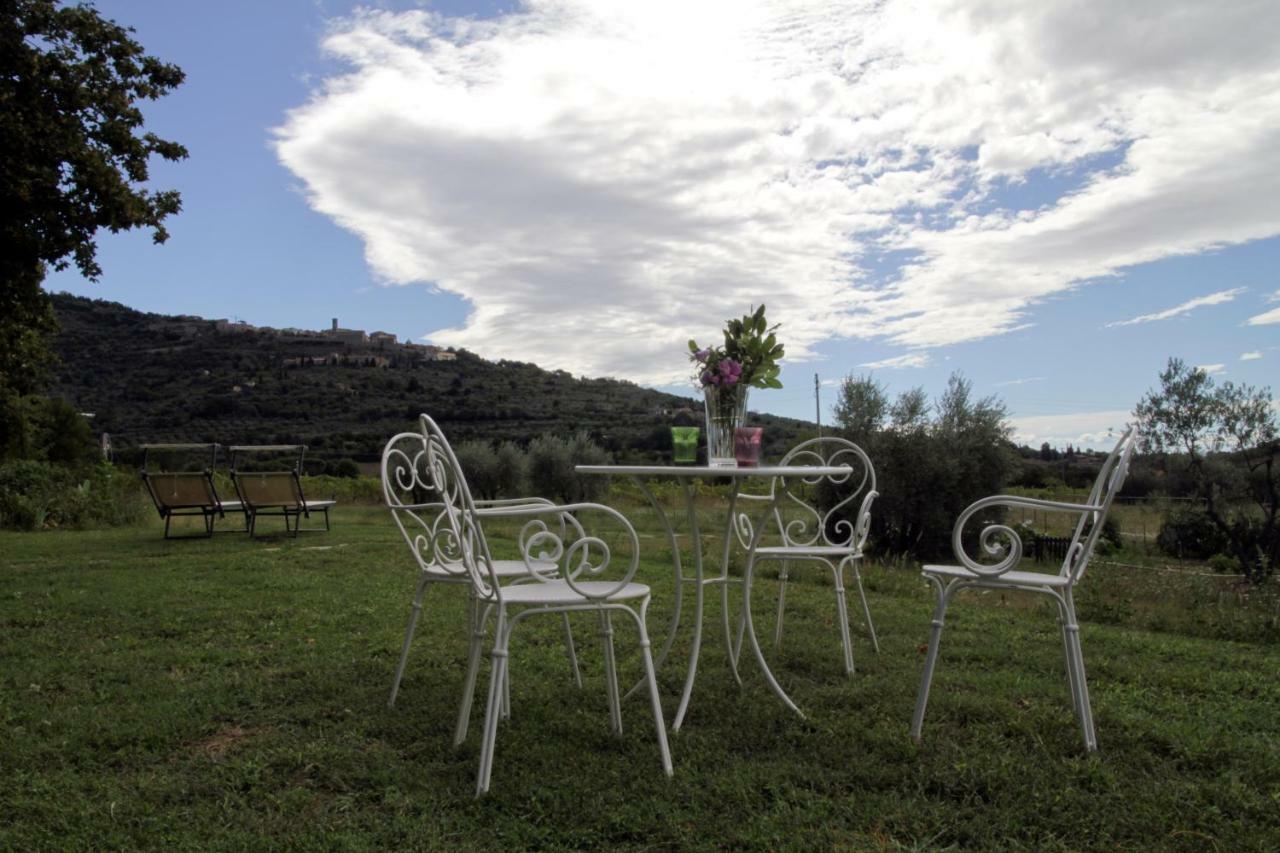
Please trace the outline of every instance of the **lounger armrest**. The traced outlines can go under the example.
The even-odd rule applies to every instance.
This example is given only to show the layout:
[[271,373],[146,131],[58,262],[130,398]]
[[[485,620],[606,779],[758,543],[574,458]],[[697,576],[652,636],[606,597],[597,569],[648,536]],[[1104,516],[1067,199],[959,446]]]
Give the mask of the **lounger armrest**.
[[978,542],[980,551],[993,558],[1004,556],[995,563],[981,563],[965,552],[962,539],[964,528],[974,515],[986,509],[998,506],[1080,514],[1103,512],[1103,506],[1088,504],[1079,504],[1007,495],[997,495],[978,500],[965,509],[958,518],[953,529],[952,544],[954,553],[960,564],[981,577],[997,577],[1011,570],[1020,562],[1024,549],[1022,541],[1015,530],[1006,524],[998,523],[989,524],[982,529]]

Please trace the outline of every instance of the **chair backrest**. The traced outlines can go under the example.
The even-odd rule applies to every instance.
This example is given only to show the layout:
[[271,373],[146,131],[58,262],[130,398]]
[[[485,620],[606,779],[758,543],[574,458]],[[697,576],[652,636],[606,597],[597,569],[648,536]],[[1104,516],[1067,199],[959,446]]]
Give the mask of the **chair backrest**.
[[1137,428],[1131,426],[1123,434],[1103,464],[1092,488],[1086,504],[1098,509],[1083,513],[1077,523],[1060,572],[1076,583],[1082,578],[1101,534],[1109,511],[1127,476],[1131,458],[1137,443]]
[[300,507],[304,500],[296,473],[291,471],[251,472],[238,471],[235,475],[235,482],[242,500],[251,507]]
[[157,506],[162,512],[173,509],[216,506],[218,502],[209,474],[205,472],[162,472],[145,474],[146,483]]
[[[860,551],[869,533],[871,520],[871,507],[877,495],[875,470],[865,451],[853,442],[837,437],[821,437],[804,441],[790,450],[781,460],[780,465],[847,466],[852,470],[845,474],[806,477],[788,485],[786,499],[779,504],[774,516],[786,546],[808,546],[823,545]],[[771,483],[771,493],[782,487],[780,481]]]
[[435,568],[471,582],[478,595],[486,598],[501,595],[493,570],[493,562],[475,511],[475,504],[455,455],[438,425],[427,414],[420,415],[420,431],[399,433],[387,442],[382,455],[381,472],[384,500],[420,568]]
[[[140,446],[144,453],[140,472],[145,485],[161,517],[175,509],[182,509],[219,506],[219,500],[212,477],[212,471],[216,465],[218,444],[149,444]],[[166,457],[169,464],[181,459],[181,464],[190,464],[193,460],[191,455],[209,453],[208,467],[198,471],[174,471],[152,470],[152,455]]]
[[[300,479],[306,450],[306,445],[238,445],[230,447],[230,473],[241,500],[250,507],[278,507],[301,508],[305,506],[305,496]],[[242,470],[242,463],[247,458],[257,457],[260,465],[264,456],[269,460],[265,464],[273,465],[277,470]],[[290,461],[286,467],[281,458],[283,454],[288,454]]]

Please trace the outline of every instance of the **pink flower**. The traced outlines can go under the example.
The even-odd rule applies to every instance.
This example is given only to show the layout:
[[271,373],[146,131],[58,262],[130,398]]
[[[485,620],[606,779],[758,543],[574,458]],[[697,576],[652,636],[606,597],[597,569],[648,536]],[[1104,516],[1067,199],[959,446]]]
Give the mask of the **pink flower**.
[[719,363],[718,367],[720,375],[724,384],[730,386],[734,385],[740,380],[742,372],[742,367],[741,363],[733,359],[724,359]]
[[705,348],[694,352],[693,357],[698,363],[705,363],[709,357],[711,352],[711,348]]

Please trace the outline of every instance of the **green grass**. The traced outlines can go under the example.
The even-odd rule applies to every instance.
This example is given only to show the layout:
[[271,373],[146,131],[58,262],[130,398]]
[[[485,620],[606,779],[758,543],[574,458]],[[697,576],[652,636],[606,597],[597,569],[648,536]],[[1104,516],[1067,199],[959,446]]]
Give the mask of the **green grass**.
[[[664,779],[644,701],[624,705],[625,734],[610,736],[594,619],[574,623],[587,677],[583,692],[572,687],[555,619],[528,622],[513,646],[513,719],[500,728],[491,795],[473,800],[480,715],[462,749],[450,747],[465,645],[461,591],[432,591],[396,709],[385,706],[415,576],[390,520],[377,508],[340,506],[331,533],[252,542],[234,533],[203,541],[163,542],[156,525],[101,531],[0,534],[0,848],[170,847],[273,848],[461,847],[806,848],[1274,849],[1280,828],[1280,653],[1264,626],[1275,623],[1274,596],[1265,591],[1246,596],[1220,579],[1095,566],[1081,590],[1082,630],[1101,752],[1085,755],[1069,706],[1056,623],[1046,604],[997,593],[962,595],[951,610],[922,747],[907,738],[931,604],[930,592],[910,567],[869,566],[865,578],[883,649],[877,657],[856,623],[856,676],[842,676],[830,581],[810,572],[789,589],[788,632],[774,669],[810,719],[799,720],[774,699],[748,661],[741,688],[730,678],[719,633],[710,633],[685,730],[671,737],[676,777]],[[656,589],[649,624],[657,642],[665,636],[672,586],[663,542],[647,512],[628,506],[647,532],[641,573]],[[688,635],[659,679],[668,721],[674,712]],[[633,643],[620,630],[619,647],[628,684],[639,673]],[[772,582],[761,582],[758,613],[767,615]],[[1210,617],[1186,616],[1199,596]]]

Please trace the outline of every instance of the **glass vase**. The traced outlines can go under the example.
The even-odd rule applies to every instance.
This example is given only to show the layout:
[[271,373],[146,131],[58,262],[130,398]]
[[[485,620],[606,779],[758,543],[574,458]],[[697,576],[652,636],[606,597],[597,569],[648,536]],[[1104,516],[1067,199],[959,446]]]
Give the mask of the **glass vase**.
[[749,387],[743,385],[725,386],[704,386],[707,441],[707,465],[711,467],[735,467],[734,431],[745,423]]

